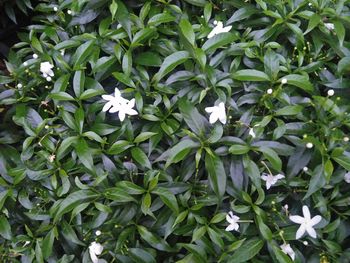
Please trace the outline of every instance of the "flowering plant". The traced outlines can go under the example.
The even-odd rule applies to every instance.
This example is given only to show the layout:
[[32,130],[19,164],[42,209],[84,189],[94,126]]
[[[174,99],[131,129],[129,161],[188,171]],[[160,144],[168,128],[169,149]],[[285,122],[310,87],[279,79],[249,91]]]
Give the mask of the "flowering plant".
[[349,238],[350,158],[349,135],[349,86],[350,80],[349,1],[314,0],[310,1],[181,0],[136,1],[126,0],[60,1],[42,1],[34,7],[36,15],[25,33],[21,32],[19,38],[6,59],[0,80],[0,262],[287,262],[350,262]]

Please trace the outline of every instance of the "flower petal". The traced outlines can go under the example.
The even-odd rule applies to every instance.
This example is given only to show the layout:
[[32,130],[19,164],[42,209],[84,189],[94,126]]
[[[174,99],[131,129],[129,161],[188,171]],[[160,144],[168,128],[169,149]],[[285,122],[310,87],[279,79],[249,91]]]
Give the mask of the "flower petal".
[[309,226],[305,228],[307,229],[306,230],[309,235],[314,238],[318,237],[317,236],[317,234],[313,227]]
[[218,112],[217,111],[213,111],[210,116],[209,121],[211,124],[215,123],[219,118]]
[[310,220],[311,218],[310,212],[308,207],[305,205],[302,207],[304,217],[306,220]]
[[233,224],[231,224],[227,226],[225,230],[228,231],[236,230],[235,229],[235,225]]
[[205,110],[207,113],[210,113],[214,111],[215,107],[206,107]]
[[290,217],[289,215],[289,219],[293,222],[299,224],[301,224],[305,222],[305,219],[303,217],[296,215],[291,215]]
[[102,98],[105,100],[109,101],[113,101],[115,98],[113,96],[109,95],[102,95]]
[[299,239],[304,235],[305,231],[305,225],[303,224],[302,223],[296,233],[296,239]]
[[108,102],[103,106],[102,111],[105,112],[107,111],[112,107],[112,103],[110,102]]
[[317,225],[322,219],[323,218],[319,215],[317,215],[313,217],[310,222],[312,226]]
[[125,111],[124,110],[120,110],[118,114],[118,116],[121,122],[125,119]]

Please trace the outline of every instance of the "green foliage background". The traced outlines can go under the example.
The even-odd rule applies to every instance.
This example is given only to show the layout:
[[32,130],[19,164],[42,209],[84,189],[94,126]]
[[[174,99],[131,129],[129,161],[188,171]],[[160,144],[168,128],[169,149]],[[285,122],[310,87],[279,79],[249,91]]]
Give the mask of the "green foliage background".
[[[350,262],[350,229],[349,225],[350,185],[344,181],[344,174],[350,170],[350,144],[343,139],[349,135],[350,41],[350,1],[302,0],[213,1],[201,0],[154,1],[67,0],[63,1],[44,1],[35,7],[36,16],[26,32],[19,34],[20,42],[15,45],[6,62],[7,70],[0,75],[0,262],[90,262],[88,247],[94,240],[105,246],[101,258],[111,262],[291,262],[290,258],[279,250],[284,238],[296,252],[296,262]],[[128,99],[135,98],[138,114],[120,122],[115,114],[103,113],[101,94],[111,94],[117,86]],[[294,239],[298,226],[290,221],[282,207],[289,204],[289,214],[301,214],[301,205],[309,205],[312,215],[320,214],[323,219],[317,226],[318,238]],[[204,108],[220,101],[225,102],[229,123],[210,125]],[[225,216],[229,210],[250,222],[240,223],[239,232],[226,232]],[[265,164],[275,175],[282,172],[286,177],[268,190],[260,177],[262,172],[268,172]],[[53,81],[48,83],[39,73],[40,62],[48,61],[55,65]],[[233,27],[229,32],[207,39],[215,19]],[[335,96],[327,96],[328,89],[335,89]],[[334,23],[334,29],[327,29],[325,23]],[[257,138],[247,135],[251,127]],[[287,84],[281,85],[281,78],[287,79]],[[39,55],[38,59],[32,59],[33,52]],[[305,148],[310,141],[314,148]],[[272,94],[265,92],[270,88],[274,90]],[[95,230],[103,233],[96,237]]]

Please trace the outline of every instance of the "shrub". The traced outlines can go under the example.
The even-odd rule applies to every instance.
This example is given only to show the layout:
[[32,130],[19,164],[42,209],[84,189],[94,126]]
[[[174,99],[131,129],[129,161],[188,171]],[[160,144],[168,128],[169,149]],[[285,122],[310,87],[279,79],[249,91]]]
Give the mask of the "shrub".
[[350,262],[349,207],[350,202],[349,101],[348,87],[350,82],[349,1],[314,0],[310,1],[232,1],[181,0],[173,1],[126,1],[114,0],[68,1],[37,4],[32,24],[10,52],[0,79],[1,132],[0,141],[0,236],[1,262],[293,262]]

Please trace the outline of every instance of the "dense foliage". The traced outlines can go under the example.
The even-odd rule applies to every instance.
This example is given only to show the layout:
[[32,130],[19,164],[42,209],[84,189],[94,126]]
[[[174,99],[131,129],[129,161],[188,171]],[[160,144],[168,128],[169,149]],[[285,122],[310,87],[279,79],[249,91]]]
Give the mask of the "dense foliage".
[[26,32],[19,35],[20,41],[12,48],[0,77],[0,262],[259,262],[350,262],[350,257],[350,146],[349,90],[350,86],[350,0],[344,0],[254,0],[155,0],[151,1],[91,0],[43,1],[34,8],[36,14]]

